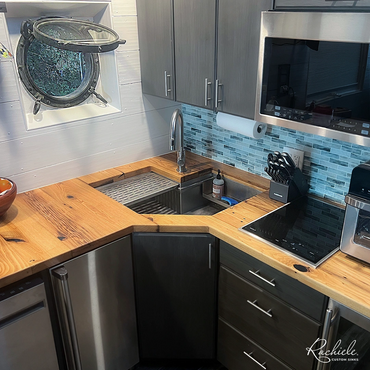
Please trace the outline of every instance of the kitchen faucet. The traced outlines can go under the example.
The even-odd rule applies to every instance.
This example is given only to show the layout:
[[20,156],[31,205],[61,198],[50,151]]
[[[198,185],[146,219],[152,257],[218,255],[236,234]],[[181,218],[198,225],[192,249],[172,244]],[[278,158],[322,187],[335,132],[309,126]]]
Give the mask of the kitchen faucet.
[[[183,116],[180,109],[176,109],[173,114],[171,118],[170,144],[170,150],[177,150],[177,162],[178,166],[177,171],[180,173],[186,172],[185,161],[184,138]],[[178,130],[180,137],[178,141],[178,145],[176,145],[176,129],[178,125]],[[179,123],[179,125],[176,124]]]

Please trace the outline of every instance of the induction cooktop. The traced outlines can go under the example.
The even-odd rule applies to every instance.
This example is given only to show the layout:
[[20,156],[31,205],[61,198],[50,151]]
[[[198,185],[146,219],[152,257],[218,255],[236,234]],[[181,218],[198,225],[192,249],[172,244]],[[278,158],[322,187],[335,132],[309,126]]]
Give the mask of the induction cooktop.
[[270,213],[238,229],[279,249],[295,257],[301,261],[315,268],[336,252],[339,248],[344,217],[344,209],[311,197],[304,196],[293,201]]

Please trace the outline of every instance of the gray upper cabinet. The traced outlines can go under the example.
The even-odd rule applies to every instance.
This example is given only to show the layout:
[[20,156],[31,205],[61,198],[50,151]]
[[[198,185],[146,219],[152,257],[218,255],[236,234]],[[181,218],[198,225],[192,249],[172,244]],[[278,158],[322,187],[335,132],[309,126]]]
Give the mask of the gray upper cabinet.
[[[255,101],[259,46],[261,11],[272,9],[272,0],[137,0],[141,67],[143,92],[172,99],[184,103],[237,115],[253,119]],[[164,75],[165,70],[170,77]]]
[[217,68],[217,92],[216,97],[218,101],[216,105],[218,110],[221,111],[253,119],[255,106],[255,96],[257,76],[259,44],[261,11],[271,9],[271,0],[219,0],[218,37]]
[[172,0],[137,0],[138,27],[142,86],[143,93],[157,96],[173,100],[175,99],[174,65],[173,44]]
[[176,86],[176,100],[181,102],[212,109],[213,106],[215,67],[216,0],[174,0],[174,22],[175,44]]

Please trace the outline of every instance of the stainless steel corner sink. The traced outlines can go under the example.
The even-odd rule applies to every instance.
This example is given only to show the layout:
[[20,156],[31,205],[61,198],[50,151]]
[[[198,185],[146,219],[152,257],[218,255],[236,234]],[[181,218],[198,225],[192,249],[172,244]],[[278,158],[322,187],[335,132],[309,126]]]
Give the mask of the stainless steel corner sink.
[[[149,172],[96,188],[98,190],[140,214],[187,214],[212,215],[229,207],[228,203],[224,201],[216,199],[212,197],[212,183],[214,176],[212,173],[180,184],[172,180],[153,172]],[[245,185],[227,178],[225,178],[225,195],[239,202],[258,194],[261,191]]]

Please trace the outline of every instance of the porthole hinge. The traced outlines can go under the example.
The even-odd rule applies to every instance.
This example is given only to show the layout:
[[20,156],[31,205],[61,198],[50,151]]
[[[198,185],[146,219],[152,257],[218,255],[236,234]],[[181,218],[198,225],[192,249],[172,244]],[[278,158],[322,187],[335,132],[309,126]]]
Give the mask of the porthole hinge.
[[39,111],[41,107],[41,103],[42,97],[40,97],[36,99],[33,109],[33,115],[36,115]]
[[20,31],[23,37],[27,40],[34,34],[32,34],[33,30],[33,26],[34,22],[30,20],[26,20],[28,21],[23,21],[21,25]]
[[105,104],[108,104],[108,102],[103,96],[99,94],[94,90],[92,92],[93,96],[94,95],[101,101]]

